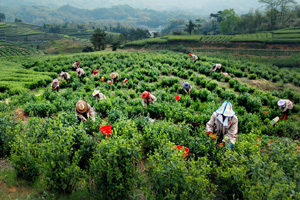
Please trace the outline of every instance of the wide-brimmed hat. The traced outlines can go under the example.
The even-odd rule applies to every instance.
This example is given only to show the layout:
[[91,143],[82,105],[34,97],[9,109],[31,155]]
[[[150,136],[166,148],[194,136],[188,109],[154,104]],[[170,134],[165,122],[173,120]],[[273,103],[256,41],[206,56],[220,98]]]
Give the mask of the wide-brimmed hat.
[[85,113],[88,109],[87,102],[83,100],[79,100],[78,102],[77,100],[76,106],[76,110],[81,113]]
[[110,74],[111,79],[112,78],[116,78],[117,76],[118,75],[114,72]]
[[278,101],[278,106],[280,106],[281,108],[281,106],[285,105],[285,101],[281,99]]
[[232,104],[230,102],[226,101],[225,100],[222,104],[215,112],[220,115],[221,114],[227,117],[231,117],[235,115],[235,112],[233,111]]
[[150,98],[150,92],[146,91],[145,90],[142,94],[142,99],[149,98]]
[[91,95],[95,96],[99,94],[100,92],[100,90],[94,90],[93,94]]
[[59,80],[58,79],[54,79],[53,82],[54,83],[59,83]]
[[186,90],[187,89],[190,87],[190,83],[186,82],[184,82],[183,86]]
[[60,76],[64,76],[65,72],[62,71],[59,75]]

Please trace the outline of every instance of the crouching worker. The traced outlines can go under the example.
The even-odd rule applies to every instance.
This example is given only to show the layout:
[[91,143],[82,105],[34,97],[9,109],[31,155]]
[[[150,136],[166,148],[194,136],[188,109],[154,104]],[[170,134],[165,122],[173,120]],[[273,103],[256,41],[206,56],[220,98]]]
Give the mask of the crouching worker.
[[118,81],[119,77],[118,73],[114,72],[113,71],[110,75],[111,79],[112,84],[113,83],[117,81]]
[[85,101],[83,100],[78,100],[75,106],[75,115],[77,116],[78,122],[83,121],[88,122],[87,118],[91,117],[92,121],[96,122],[95,121],[95,112],[93,108]]
[[223,71],[221,70],[222,66],[221,64],[216,64],[212,65],[212,66],[210,70],[210,71],[214,71],[213,72],[217,70],[218,71]]
[[83,77],[85,73],[83,69],[81,68],[77,68],[76,71],[79,78]]
[[234,144],[235,144],[238,132],[238,119],[234,112],[232,108],[232,104],[230,102],[226,101],[222,103],[222,104],[212,115],[209,121],[207,122],[206,127],[206,133],[209,137],[210,134],[215,134],[217,137],[217,146],[220,146],[229,144],[230,149],[232,149]]
[[79,66],[81,63],[78,61],[77,61],[75,62],[74,62],[72,66],[74,70],[75,68],[75,70],[80,67]]
[[190,92],[192,88],[193,87],[189,84],[191,83],[185,82],[184,82],[183,86],[183,90],[188,94],[190,94]]
[[96,100],[105,100],[106,98],[106,97],[102,92],[101,94],[99,90],[94,90],[93,94],[92,94]]
[[278,107],[279,105],[281,112],[282,110],[283,116],[279,119],[282,119],[287,120],[289,115],[289,110],[292,110],[293,108],[293,104],[290,100],[286,99],[280,99],[278,102]]
[[145,90],[142,94],[142,100],[143,98],[142,104],[145,109],[145,104],[149,105],[149,103],[155,104],[153,103],[155,103],[157,99],[154,95],[150,94],[150,92],[146,91]]
[[190,62],[191,61],[193,61],[195,62],[199,59],[198,58],[195,54],[189,54],[189,55],[191,58]]
[[59,76],[67,82],[69,82],[70,78],[70,77],[69,73],[65,72],[62,71],[59,75]]
[[92,75],[93,76],[99,76],[99,73],[97,69],[94,69]]
[[58,79],[54,79],[51,85],[52,90],[55,91],[55,89],[58,93],[59,91],[59,83]]

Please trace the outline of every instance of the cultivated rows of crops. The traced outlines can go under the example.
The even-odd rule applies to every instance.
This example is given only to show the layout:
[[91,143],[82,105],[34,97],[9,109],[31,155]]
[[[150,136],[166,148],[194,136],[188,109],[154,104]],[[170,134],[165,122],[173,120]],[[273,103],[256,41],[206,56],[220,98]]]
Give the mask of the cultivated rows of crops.
[[[73,192],[88,189],[90,196],[100,199],[283,199],[300,199],[299,146],[300,123],[296,116],[300,110],[300,93],[293,90],[275,91],[265,91],[240,83],[235,77],[247,77],[257,79],[278,77],[278,82],[299,77],[299,73],[282,71],[276,67],[257,63],[233,61],[202,57],[195,63],[189,61],[188,55],[165,51],[148,53],[100,53],[46,57],[22,59],[14,58],[11,62],[21,63],[24,67],[42,73],[68,71],[71,76],[70,82],[60,81],[60,92],[53,92],[48,84],[41,96],[25,92],[11,96],[8,91],[1,94],[2,99],[11,98],[10,104],[0,103],[0,154],[8,156],[18,176],[30,182],[41,180],[51,192]],[[214,141],[205,135],[205,126],[211,115],[225,100],[231,101],[239,121],[239,135],[232,151],[228,147],[217,147]],[[75,103],[80,99],[86,100],[97,112],[96,121],[77,123],[74,111]],[[277,105],[278,98],[290,98],[295,104],[290,117],[287,121],[280,120],[274,127],[270,126],[270,120],[282,114]],[[10,112],[17,108],[23,109],[32,118],[24,125],[8,116]],[[145,89],[157,97],[157,102],[143,108],[141,94]],[[72,69],[72,63],[78,59],[87,76],[80,80]],[[210,71],[211,63],[222,63],[224,71],[231,75],[226,77],[223,73]],[[99,126],[112,125],[112,137],[108,138],[100,133]],[[112,85],[106,83],[112,71],[118,72],[120,76],[119,82]],[[97,102],[92,95],[94,89],[98,89],[108,98]],[[182,85],[187,80],[194,87],[188,96],[182,89]],[[177,151],[175,144],[186,147],[190,150],[186,160],[182,151]],[[94,69],[99,69],[100,77],[89,76]],[[121,84],[126,77],[129,82]],[[175,95],[179,95],[179,100],[174,99]],[[154,119],[154,123],[149,122],[149,118]],[[101,82],[101,75],[106,79]]]
[[251,42],[266,43],[275,43],[273,44],[279,43],[279,44],[283,43],[287,43],[296,44],[300,42],[300,33],[299,29],[283,29],[281,30],[255,33],[251,34],[226,35],[178,35],[166,36],[159,38],[154,38],[141,40],[128,43],[124,46],[143,46],[147,44],[159,44],[163,43],[166,44],[170,44],[178,42],[192,42],[196,44],[209,43],[217,43],[240,42],[246,42],[253,43]]
[[32,55],[36,55],[41,54],[41,51],[37,50],[37,49],[25,47],[15,46],[3,46],[5,47],[0,47],[0,57],[15,56],[21,56]]

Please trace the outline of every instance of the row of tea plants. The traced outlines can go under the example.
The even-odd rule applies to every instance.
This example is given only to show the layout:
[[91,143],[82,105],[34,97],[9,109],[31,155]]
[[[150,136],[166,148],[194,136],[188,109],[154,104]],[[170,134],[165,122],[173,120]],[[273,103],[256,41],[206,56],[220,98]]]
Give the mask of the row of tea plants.
[[[54,72],[67,71],[72,75],[69,83],[62,81],[60,93],[52,92],[50,86],[44,89],[43,95],[38,96],[25,91],[13,96],[4,93],[1,98],[11,98],[10,104],[0,103],[0,147],[1,157],[6,156],[12,164],[18,176],[30,183],[42,179],[50,192],[67,193],[88,190],[91,197],[102,199],[252,199],[300,199],[299,150],[299,138],[300,128],[297,116],[299,112],[299,93],[291,90],[280,91],[265,91],[242,84],[233,76],[227,77],[220,73],[210,72],[211,63],[221,61],[226,71],[239,70],[238,63],[232,63],[214,58],[202,58],[195,63],[190,63],[188,55],[164,51],[147,53],[121,53],[85,54],[48,57],[43,57],[39,60],[13,58],[15,62],[21,62],[25,68],[30,68],[40,72]],[[223,147],[216,147],[214,141],[206,136],[205,126],[211,115],[225,99],[231,102],[239,120],[239,136],[233,150]],[[80,99],[85,99],[96,111],[96,122],[78,123],[74,113],[75,103]],[[287,122],[280,120],[274,127],[270,126],[270,120],[282,114],[277,105],[278,98],[290,98],[296,104]],[[143,109],[141,95],[144,90],[148,90],[157,97],[157,102]],[[12,111],[20,107],[31,117],[26,124],[15,120]],[[80,80],[72,69],[72,63],[78,59],[88,75]],[[118,72],[120,76],[119,82],[111,85],[101,81],[102,75],[107,81],[112,70]],[[111,123],[113,132],[112,137],[108,138],[100,133],[99,127]],[[92,96],[94,89],[98,89],[107,96],[106,100],[96,101]],[[184,81],[189,81],[193,87],[190,95],[186,95],[181,88]],[[190,151],[187,160],[183,155],[183,151],[178,151],[175,145],[187,147]],[[89,76],[96,67],[100,72],[100,77]],[[263,69],[270,66],[249,63]],[[121,83],[125,78],[129,79],[125,85]],[[176,94],[181,95],[178,102],[175,98]],[[150,122],[149,118],[154,119],[154,123]]]

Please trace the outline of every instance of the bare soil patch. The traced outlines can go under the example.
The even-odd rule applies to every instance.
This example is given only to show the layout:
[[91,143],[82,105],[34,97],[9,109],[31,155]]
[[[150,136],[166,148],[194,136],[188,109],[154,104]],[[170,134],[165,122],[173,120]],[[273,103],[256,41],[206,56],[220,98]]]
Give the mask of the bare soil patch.
[[24,112],[24,109],[15,109],[13,112],[13,113],[16,117],[15,120],[22,120],[22,123],[25,124],[26,124],[30,117]]

